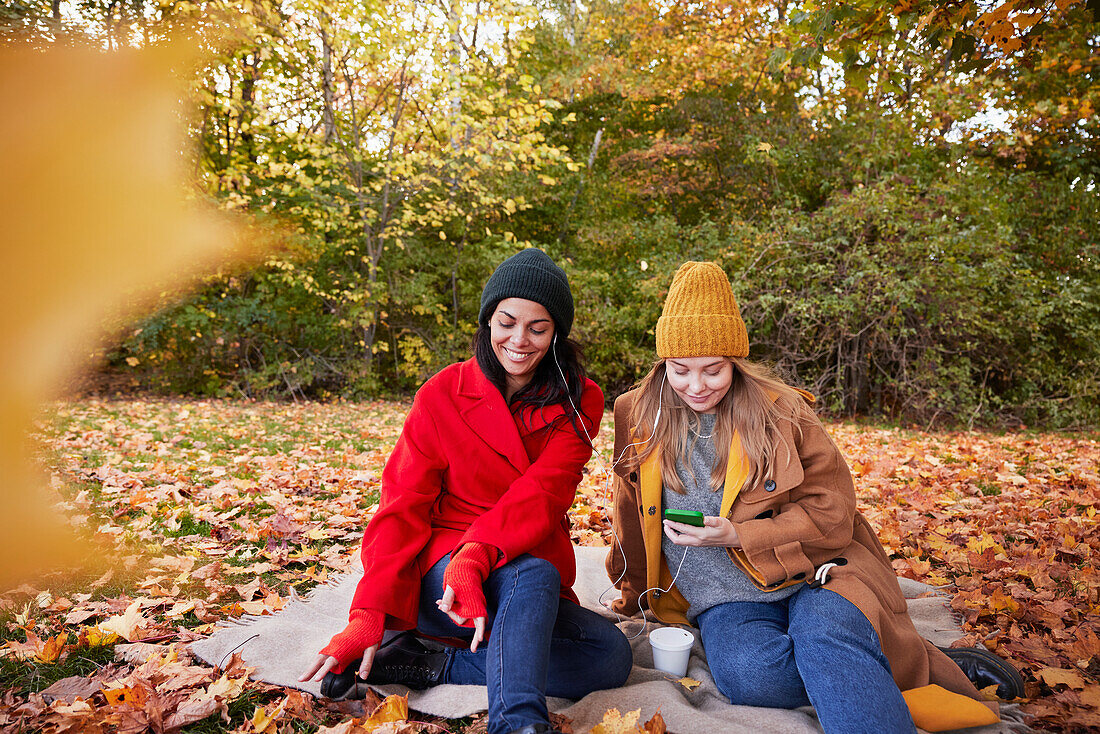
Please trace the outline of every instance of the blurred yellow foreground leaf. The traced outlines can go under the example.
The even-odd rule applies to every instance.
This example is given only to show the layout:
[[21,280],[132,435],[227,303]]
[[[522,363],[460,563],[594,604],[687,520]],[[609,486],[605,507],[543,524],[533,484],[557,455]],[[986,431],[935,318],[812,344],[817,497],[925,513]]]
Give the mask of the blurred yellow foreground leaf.
[[0,588],[15,584],[41,568],[78,560],[79,556],[41,489],[43,482],[28,460],[27,434],[37,406],[54,396],[98,343],[105,320],[135,314],[169,283],[175,288],[214,268],[241,247],[226,216],[188,201],[185,120],[186,81],[179,72],[194,65],[181,44],[159,49],[108,53],[86,49],[62,49],[43,52],[0,50],[0,181],[0,220],[4,224],[0,254]]

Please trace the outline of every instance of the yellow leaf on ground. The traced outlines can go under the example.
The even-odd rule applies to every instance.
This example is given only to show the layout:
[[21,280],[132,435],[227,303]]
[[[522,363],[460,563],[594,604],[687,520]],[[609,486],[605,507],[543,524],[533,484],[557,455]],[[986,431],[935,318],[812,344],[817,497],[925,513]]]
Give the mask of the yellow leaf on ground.
[[348,719],[340,723],[331,727],[323,726],[317,729],[317,734],[362,734],[365,730],[358,724],[356,719]]
[[983,533],[980,538],[970,538],[967,543],[967,548],[977,553],[981,553],[986,550],[992,548],[998,553],[1004,553],[1004,549],[987,533]]
[[258,601],[241,602],[233,606],[239,606],[244,613],[255,616],[263,615],[266,612],[270,612],[269,608],[264,600],[256,600]]
[[164,615],[170,619],[179,618],[196,609],[196,601],[193,599],[186,601],[177,601]]
[[640,709],[629,712],[625,715],[620,713],[617,708],[612,708],[606,712],[601,723],[596,725],[592,730],[592,734],[635,734],[643,731],[637,724],[640,713]]
[[230,678],[226,675],[224,675],[209,686],[207,690],[208,695],[220,697],[228,701],[236,699],[243,691],[246,680],[245,678]]
[[81,647],[94,648],[112,645],[120,639],[119,635],[113,632],[107,632],[98,627],[89,627],[85,626],[80,628],[78,635],[77,645]]
[[983,700],[990,701],[999,701],[999,697],[997,695],[998,684],[992,684],[991,685],[978,689],[982,696]]
[[394,722],[386,722],[373,729],[364,731],[369,731],[369,734],[425,734],[425,729],[421,726],[422,722],[408,721],[396,721]]
[[285,698],[270,714],[266,712],[266,707],[256,707],[255,711],[250,723],[257,734],[275,734],[277,730],[276,720],[281,717],[285,708],[288,699]]
[[914,573],[920,576],[925,576],[931,573],[931,565],[930,561],[916,558],[907,558],[905,560]]
[[139,601],[135,601],[130,604],[122,615],[116,615],[109,618],[97,626],[104,632],[113,632],[130,642],[141,638],[143,618],[140,611],[141,605]]
[[676,681],[690,691],[701,685],[700,681],[693,679],[689,677],[682,677]]
[[394,694],[387,697],[361,725],[369,733],[376,728],[387,723],[407,720],[409,713],[407,695],[403,696]]

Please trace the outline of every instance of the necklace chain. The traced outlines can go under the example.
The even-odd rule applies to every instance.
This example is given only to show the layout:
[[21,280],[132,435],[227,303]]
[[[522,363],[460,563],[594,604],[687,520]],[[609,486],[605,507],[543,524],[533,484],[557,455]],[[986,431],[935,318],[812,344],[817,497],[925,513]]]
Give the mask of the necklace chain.
[[693,429],[689,427],[689,430],[699,439],[710,439],[713,435],[713,430],[711,434],[703,435],[700,434]]

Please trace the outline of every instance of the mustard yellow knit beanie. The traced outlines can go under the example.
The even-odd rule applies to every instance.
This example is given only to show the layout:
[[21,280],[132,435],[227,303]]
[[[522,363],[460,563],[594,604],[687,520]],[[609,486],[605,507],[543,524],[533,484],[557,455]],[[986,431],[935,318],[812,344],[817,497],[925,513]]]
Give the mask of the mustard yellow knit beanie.
[[744,357],[748,356],[748,335],[730,284],[723,270],[714,262],[686,262],[676,271],[656,328],[656,347],[659,358],[696,357],[709,356]]

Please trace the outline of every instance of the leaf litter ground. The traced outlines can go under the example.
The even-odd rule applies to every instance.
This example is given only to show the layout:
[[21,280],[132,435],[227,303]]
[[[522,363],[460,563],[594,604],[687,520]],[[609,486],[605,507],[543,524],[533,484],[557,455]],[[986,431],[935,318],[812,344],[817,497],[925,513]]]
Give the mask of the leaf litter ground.
[[[409,407],[407,402],[287,404],[228,401],[84,401],[56,404],[40,423],[41,457],[59,508],[94,549],[87,567],[48,574],[0,596],[0,728],[56,731],[417,732],[484,732],[484,719],[451,721],[417,716],[398,700],[327,705],[299,692],[250,681],[241,660],[233,657],[217,670],[198,665],[184,646],[228,618],[279,611],[293,589],[301,593],[350,567],[363,527],[376,505],[381,471]],[[970,645],[981,644],[1012,661],[1025,675],[1028,696],[1022,705],[1036,728],[1074,732],[1100,727],[1100,535],[1096,531],[1100,486],[1100,444],[1092,437],[1040,433],[920,432],[836,422],[828,426],[855,473],[860,507],[877,529],[898,574],[948,589]],[[576,543],[607,546],[609,429],[596,442],[605,461],[591,461],[571,514]],[[640,725],[634,712],[610,711],[604,723],[607,731],[664,731],[660,716]]]

